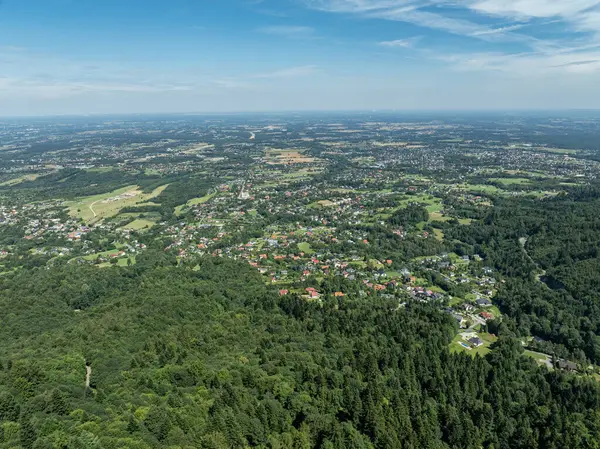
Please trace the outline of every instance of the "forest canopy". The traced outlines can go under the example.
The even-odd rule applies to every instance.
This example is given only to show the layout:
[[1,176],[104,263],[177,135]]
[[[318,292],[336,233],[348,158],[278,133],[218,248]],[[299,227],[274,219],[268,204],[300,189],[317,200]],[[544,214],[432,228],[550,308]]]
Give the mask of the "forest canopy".
[[[92,267],[65,265],[1,278],[0,304],[3,310],[20,310],[1,317],[0,382],[0,447],[43,448],[47,447],[140,448],[169,447],[196,448],[350,448],[419,448],[423,447],[506,448],[585,448],[600,438],[600,398],[597,381],[546,370],[522,355],[521,342],[507,337],[499,340],[486,358],[449,353],[447,346],[456,331],[453,319],[430,306],[411,302],[401,309],[387,299],[354,300],[343,298],[320,305],[292,296],[278,297],[247,264],[216,258],[200,258],[186,268],[176,267],[175,256],[150,254],[135,266],[100,270]],[[91,372],[89,386],[85,384],[86,364]],[[36,283],[26,282],[33,273]]]

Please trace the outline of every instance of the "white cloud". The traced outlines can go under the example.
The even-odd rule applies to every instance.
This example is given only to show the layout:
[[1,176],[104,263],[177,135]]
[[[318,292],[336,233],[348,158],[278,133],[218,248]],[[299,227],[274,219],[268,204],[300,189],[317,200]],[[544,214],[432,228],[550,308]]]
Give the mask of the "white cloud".
[[[484,38],[486,36],[502,33],[509,33],[523,27],[522,23],[535,19],[557,19],[572,27],[583,31],[600,32],[600,11],[596,8],[600,7],[600,0],[304,0],[308,7],[330,12],[358,14],[366,17],[408,22],[426,27],[444,30],[452,33]],[[519,23],[497,27],[483,25],[475,21],[460,19],[439,13],[443,9],[434,7],[443,7],[467,11],[481,15],[513,20]]]
[[530,78],[537,78],[547,76],[554,73],[558,74],[566,72],[576,74],[596,72],[600,70],[600,53],[582,53],[572,54],[568,53],[548,55],[529,53],[512,54],[494,53],[474,53],[470,54],[438,54],[433,57],[450,64],[457,70],[466,71],[495,71]]
[[226,71],[207,72],[197,68],[159,71],[154,67],[127,65],[89,60],[75,61],[46,54],[37,54],[24,49],[17,51],[0,48],[0,99],[55,99],[79,97],[86,95],[116,95],[120,94],[171,95],[181,93],[213,95],[233,90],[242,91],[250,91],[263,88],[267,80],[283,80],[309,76],[317,71],[317,67],[312,65],[302,65],[279,68],[264,72],[250,70],[245,73],[232,75]]
[[415,44],[421,37],[412,37],[414,38],[401,39],[386,41],[379,42],[378,45],[385,47],[392,48],[412,48]]
[[55,99],[73,95],[77,95],[87,93],[156,93],[167,92],[188,91],[192,88],[188,86],[178,85],[158,84],[154,85],[148,84],[130,84],[124,83],[68,81],[66,80],[58,81],[9,77],[0,78],[0,95],[7,97],[24,97],[48,99]]
[[586,13],[586,11],[600,4],[600,0],[476,0],[474,1],[462,1],[471,9],[486,14],[512,18],[520,20],[527,20],[531,18],[551,18],[556,17],[573,18]]
[[363,13],[377,11],[383,11],[411,5],[416,3],[415,0],[306,0],[307,5],[312,8],[330,12]]
[[528,37],[510,33],[519,28],[516,24],[510,26],[494,27],[479,24],[468,20],[444,15],[424,8],[434,6],[458,6],[459,2],[471,1],[469,0],[340,0],[305,0],[306,4],[312,8],[334,13],[345,13],[356,14],[368,18],[411,23],[422,27],[442,30],[454,34],[476,37],[481,40],[498,40],[501,34],[505,39],[516,41],[528,40]]
[[525,24],[517,24],[513,25],[507,26],[485,30],[476,32],[471,34],[472,37],[489,36],[489,35],[500,34],[515,31],[524,27],[525,27]]
[[[488,54],[483,58],[481,53],[449,58],[448,62],[458,62],[462,68],[525,72],[538,69],[559,70],[571,72],[587,72],[600,71],[600,67],[595,61],[600,55],[592,51],[600,48],[600,0],[304,0],[309,7],[334,13],[356,14],[366,19],[379,19],[411,23],[426,28],[438,30],[491,43],[512,43],[521,45],[520,53]],[[555,32],[553,39],[541,39],[536,31],[551,24],[560,27],[561,32]],[[391,47],[406,47],[408,43],[400,40],[380,44]]]

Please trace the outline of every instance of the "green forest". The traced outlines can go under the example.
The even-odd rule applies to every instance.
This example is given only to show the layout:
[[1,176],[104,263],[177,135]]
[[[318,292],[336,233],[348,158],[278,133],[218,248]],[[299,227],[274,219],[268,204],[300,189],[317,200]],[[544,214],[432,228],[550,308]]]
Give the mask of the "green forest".
[[573,357],[583,363],[587,361],[600,363],[600,306],[597,301],[600,294],[600,206],[597,188],[577,188],[568,196],[564,195],[541,202],[533,199],[495,199],[495,207],[480,220],[470,226],[454,227],[447,234],[471,246],[469,250],[480,251],[506,278],[506,284],[494,298],[510,319],[504,321],[504,332],[515,335],[535,335],[547,340],[545,351]]
[[427,304],[411,303],[399,308],[396,301],[337,298],[319,305],[294,296],[278,297],[247,264],[220,258],[198,258],[178,267],[176,257],[164,252],[147,252],[134,267],[98,268],[65,264],[19,272],[0,279],[0,308],[6,312],[0,319],[0,447],[5,448],[296,448],[595,448],[600,440],[600,394],[597,380],[539,368],[533,360],[522,355],[522,344],[511,336],[501,337],[486,357],[451,354],[447,348],[457,328],[452,318]]

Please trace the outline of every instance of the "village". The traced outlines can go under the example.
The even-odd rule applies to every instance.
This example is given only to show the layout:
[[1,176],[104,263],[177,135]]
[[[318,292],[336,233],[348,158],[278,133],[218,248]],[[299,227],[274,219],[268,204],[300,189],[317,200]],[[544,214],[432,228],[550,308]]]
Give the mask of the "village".
[[[359,122],[333,125],[300,123],[220,126],[213,123],[192,126],[186,131],[194,135],[194,142],[181,142],[171,129],[165,134],[157,124],[155,140],[137,143],[135,137],[151,124],[107,124],[71,137],[65,150],[15,159],[0,170],[6,188],[26,189],[65,173],[94,193],[84,196],[68,191],[68,197],[49,195],[48,199],[34,202],[8,194],[0,206],[0,230],[4,236],[0,246],[0,273],[8,274],[24,264],[86,263],[101,268],[135,265],[137,257],[159,242],[165,253],[174,254],[181,265],[196,257],[220,257],[245,261],[281,296],[296,296],[320,303],[355,297],[381,297],[394,301],[400,308],[413,301],[431,304],[456,320],[457,334],[450,349],[484,355],[496,338],[487,323],[502,321],[502,314],[494,302],[495,292],[504,279],[483,254],[451,237],[457,227],[466,227],[489,210],[497,198],[521,196],[539,200],[559,195],[563,189],[594,179],[600,171],[600,163],[568,151],[529,144],[482,140],[471,137],[472,129],[416,123]],[[113,127],[132,136],[130,142],[118,144],[111,141]],[[29,134],[17,129],[14,135],[28,143],[43,138],[43,132]],[[177,184],[184,197],[171,199],[173,206],[166,208],[164,203]],[[179,179],[201,179],[197,187]],[[549,357],[537,354],[543,364]],[[51,141],[61,142],[60,132]]]

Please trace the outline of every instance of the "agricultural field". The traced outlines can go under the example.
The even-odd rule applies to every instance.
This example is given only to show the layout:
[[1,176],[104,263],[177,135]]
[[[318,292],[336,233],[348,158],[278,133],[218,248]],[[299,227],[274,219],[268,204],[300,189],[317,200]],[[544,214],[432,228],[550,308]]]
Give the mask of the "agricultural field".
[[31,181],[33,181],[39,178],[43,174],[39,173],[41,174],[30,174],[11,179],[7,181],[0,183],[0,186],[14,186],[24,182]]
[[278,165],[282,164],[286,165],[305,164],[316,162],[314,158],[306,156],[302,150],[287,150],[269,149],[265,151],[265,160],[267,164],[272,165]]
[[490,178],[490,181],[506,185],[513,185],[517,184],[520,185],[527,184],[531,184],[531,180],[527,178]]

